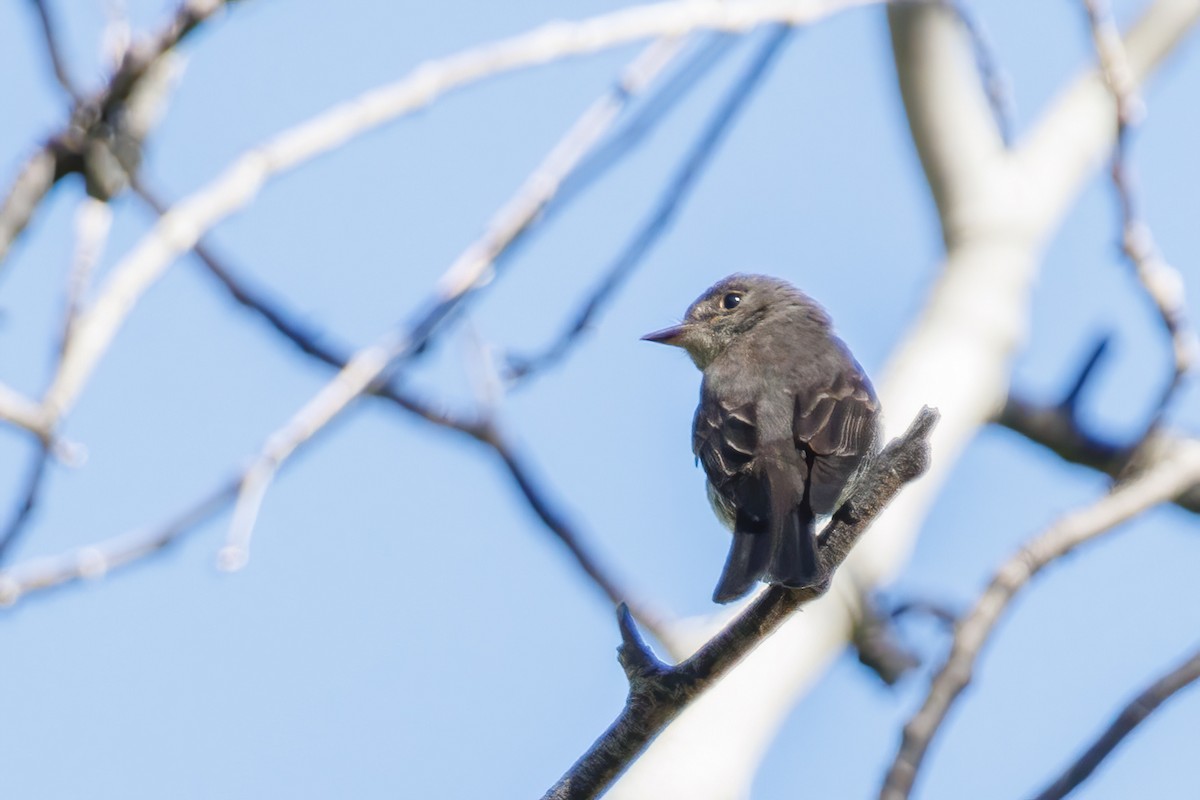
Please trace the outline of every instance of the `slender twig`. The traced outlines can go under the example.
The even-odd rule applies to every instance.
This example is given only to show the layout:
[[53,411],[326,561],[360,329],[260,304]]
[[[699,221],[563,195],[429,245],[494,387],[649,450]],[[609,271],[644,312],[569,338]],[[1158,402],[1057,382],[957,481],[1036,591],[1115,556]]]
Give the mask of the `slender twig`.
[[[1108,348],[1108,337],[1102,337],[1097,343],[1059,402],[1054,404],[1037,404],[1014,393],[1009,394],[995,422],[1050,450],[1065,460],[1103,472],[1115,479],[1127,474],[1136,458],[1152,462],[1163,449],[1175,447],[1181,442],[1197,441],[1159,430],[1139,447],[1137,443],[1121,444],[1097,437],[1086,430],[1078,417],[1078,403]],[[1200,482],[1173,500],[1176,504],[1194,513],[1200,513]]]
[[[1007,400],[996,422],[1035,443],[1047,448],[1064,460],[1100,471],[1115,479],[1125,474],[1139,448],[1134,445],[1123,445],[1094,436],[1082,428],[1076,419],[1061,407],[1038,405],[1012,394]],[[1152,463],[1155,457],[1149,447],[1155,450],[1200,445],[1200,439],[1161,431],[1149,438],[1138,459]],[[1200,514],[1200,481],[1174,499],[1176,505],[1195,514]]]
[[47,441],[38,441],[29,465],[24,482],[18,492],[18,499],[11,518],[0,534],[0,565],[6,561],[12,548],[22,535],[31,519],[42,489],[51,455],[51,449]]
[[43,35],[43,40],[53,71],[58,82],[67,94],[75,101],[79,101],[82,97],[71,77],[59,44],[56,28],[50,14],[47,4],[47,0],[31,0],[38,17]]
[[178,541],[227,506],[237,492],[238,481],[228,481],[162,525],[143,529],[137,529],[52,557],[32,559],[0,571],[0,606],[11,606],[23,597],[34,592],[60,587],[79,580],[103,577],[114,570],[134,564]]
[[[567,57],[593,53],[649,37],[684,34],[696,30],[746,31],[765,23],[810,24],[839,11],[881,2],[877,0],[747,0],[730,4],[708,0],[679,0],[627,9],[576,22],[556,22],[516,37],[420,66],[404,79],[336,106],[240,157],[217,178],[170,210],[113,269],[93,304],[80,316],[76,334],[42,403],[55,418],[72,408],[94,368],[144,291],[159,279],[168,266],[217,223],[252,200],[269,178],[283,174],[389,121],[426,106],[445,93],[489,77]],[[438,284],[435,304],[440,313],[426,317],[428,323],[404,336],[389,336],[372,346],[357,365],[367,375],[366,362],[380,356],[386,368],[388,354],[400,355],[419,350],[426,336],[477,286],[490,276],[492,252],[473,251],[455,262]],[[353,399],[356,381],[346,381],[342,387]]]
[[[629,694],[626,705],[612,725],[545,795],[546,800],[561,800],[597,797],[685,707],[709,688],[797,609],[824,594],[830,586],[828,581],[821,586],[795,590],[772,585],[756,597],[743,612],[686,660],[672,667],[662,662],[649,651],[626,612],[618,615],[623,642],[618,653],[629,681]],[[925,471],[929,460],[928,438],[937,420],[937,412],[927,408],[920,413],[906,433],[885,449],[852,499],[854,516],[839,512],[820,536],[818,550],[823,573],[831,576],[844,561],[867,527],[903,486]]]
[[1058,800],[1065,797],[1086,780],[1109,754],[1148,717],[1175,694],[1200,678],[1200,648],[1184,661],[1159,678],[1123,708],[1111,724],[1077,760],[1068,766],[1064,772],[1037,796],[1033,800]]
[[1131,133],[1145,118],[1145,107],[1118,28],[1107,0],[1083,0],[1102,74],[1115,102],[1117,134],[1112,157],[1111,176],[1120,214],[1122,252],[1131,265],[1147,296],[1154,304],[1171,344],[1173,373],[1163,392],[1147,427],[1148,434],[1157,429],[1171,398],[1200,356],[1200,341],[1189,323],[1184,294],[1184,282],[1178,270],[1163,258],[1150,228],[1139,212],[1130,162]]
[[785,26],[775,26],[744,71],[726,93],[677,169],[648,218],[641,224],[565,328],[551,344],[537,354],[510,358],[509,380],[516,382],[525,379],[558,363],[570,350],[669,227],[681,205],[694,188],[721,142],[751,98],[790,35],[791,29]]
[[928,747],[944,721],[951,706],[970,682],[975,662],[1013,598],[1045,567],[1080,546],[1154,506],[1171,500],[1200,480],[1200,445],[1181,446],[1168,452],[1141,473],[1092,505],[1067,515],[1021,548],[1017,554],[1003,564],[974,607],[958,626],[949,656],[933,680],[921,708],[904,727],[901,747],[885,779],[881,792],[881,800],[901,800],[909,796]]
[[[1002,68],[983,24],[963,3],[952,0],[934,0],[956,16],[965,29],[974,58],[976,67],[998,132],[1006,147],[1013,143],[1015,110],[1010,79]],[[907,0],[907,2],[927,2],[930,0]]]

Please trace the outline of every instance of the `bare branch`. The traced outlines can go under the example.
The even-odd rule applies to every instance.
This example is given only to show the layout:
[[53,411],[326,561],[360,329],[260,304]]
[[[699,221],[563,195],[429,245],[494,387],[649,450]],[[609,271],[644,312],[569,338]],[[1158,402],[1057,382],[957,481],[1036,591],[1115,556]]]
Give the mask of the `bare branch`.
[[[544,797],[548,800],[595,798],[628,766],[666,725],[782,623],[795,610],[826,593],[830,583],[821,586],[795,590],[772,585],[762,592],[727,626],[689,658],[676,666],[665,666],[649,652],[626,615],[620,617],[622,635],[621,662],[631,682],[625,708],[609,728]],[[851,500],[855,515],[847,515],[844,506],[818,538],[822,572],[832,577],[871,522],[903,487],[926,470],[929,458],[928,437],[937,421],[938,412],[924,408],[903,436],[888,444]]]
[[51,450],[47,441],[39,441],[29,465],[25,480],[18,492],[18,500],[11,518],[0,534],[0,564],[4,563],[12,547],[19,539],[29,523],[38,500],[47,471]]
[[[332,108],[240,157],[217,178],[170,210],[113,269],[95,302],[80,316],[76,334],[43,401],[48,413],[56,419],[70,409],[131,308],[178,256],[190,249],[205,232],[252,200],[268,179],[287,172],[388,121],[424,107],[448,91],[510,71],[573,56],[592,53],[653,36],[679,36],[695,30],[746,31],[764,23],[809,24],[837,12],[879,2],[875,0],[752,0],[731,4],[708,0],[680,0],[631,8],[572,23],[552,23],[525,34],[420,66],[407,77]],[[492,254],[479,249],[459,258],[438,284],[439,304],[450,308],[490,275]],[[428,330],[421,330],[412,342],[397,343],[400,350],[419,347]],[[382,357],[389,347],[377,343],[374,353]]]
[[[224,7],[228,0],[186,0],[178,9],[170,22],[155,35],[127,50],[121,64],[104,87],[94,95],[78,102],[70,122],[26,162],[0,208],[0,263],[4,260],[12,244],[29,223],[36,209],[56,182],[71,173],[86,173],[90,143],[98,122],[111,123],[134,94],[145,77],[153,72],[159,61],[199,25]],[[43,0],[35,0],[40,14]]]
[[52,420],[48,419],[40,406],[4,384],[0,383],[0,420],[24,429],[44,440],[48,440],[51,436]]
[[720,143],[752,96],[790,35],[790,28],[778,25],[763,43],[743,74],[734,82],[672,177],[652,212],[630,239],[562,333],[545,350],[531,356],[510,358],[509,380],[520,381],[555,365],[565,356],[669,227],[677,211],[696,184]]
[[[1022,195],[1027,201],[1026,211],[1030,219],[1058,220],[1075,195],[1079,185],[1106,157],[1116,140],[1115,103],[1101,75],[1093,75],[1069,88],[1043,117],[1014,154],[1014,165],[1027,185]],[[1141,83],[1192,29],[1200,15],[1200,0],[1158,0],[1150,5],[1124,37],[1123,42],[1130,74],[1135,86]]]
[[137,529],[54,557],[38,558],[0,570],[0,606],[11,606],[30,593],[60,587],[79,580],[103,577],[112,571],[134,564],[174,543],[224,508],[236,494],[238,483],[231,480],[163,525],[146,529]]
[[71,77],[61,50],[55,26],[47,6],[47,0],[31,0],[39,19],[47,54],[57,81],[60,85],[72,99],[78,101],[81,96]]
[[1169,401],[1200,353],[1200,341],[1188,323],[1183,280],[1178,270],[1162,257],[1149,226],[1138,214],[1129,156],[1131,131],[1145,118],[1145,106],[1139,94],[1135,75],[1107,0],[1083,0],[1105,82],[1115,102],[1116,144],[1113,151],[1111,175],[1120,210],[1122,250],[1157,311],[1171,343],[1173,356],[1173,374],[1151,419],[1148,430],[1156,429]]
[[[1196,442],[1196,440],[1159,430],[1137,443],[1122,444],[1105,440],[1086,431],[1078,418],[1077,407],[1079,399],[1107,349],[1108,341],[1106,337],[1099,341],[1080,369],[1076,378],[1059,403],[1050,405],[1038,405],[1016,394],[1010,393],[995,422],[1047,448],[1065,460],[1103,472],[1115,480],[1130,473],[1138,462],[1153,463],[1164,448],[1173,448],[1181,442]],[[1173,502],[1194,513],[1200,513],[1200,483],[1181,493]]]
[[943,233],[948,245],[973,233],[977,216],[995,202],[989,202],[1001,177],[1005,154],[1005,142],[992,114],[988,99],[975,73],[970,32],[959,15],[943,3],[904,3],[889,5],[888,14],[899,83],[914,140],[942,220]]
[[59,162],[53,149],[48,147],[33,154],[22,168],[0,207],[0,263],[4,260],[12,244],[32,219],[33,213],[59,177],[56,173]]
[[1183,662],[1158,679],[1128,704],[1111,724],[1081,756],[1064,771],[1062,775],[1036,796],[1033,800],[1060,800],[1082,784],[1109,754],[1148,717],[1175,694],[1200,678],[1200,648]]
[[944,721],[951,706],[971,680],[974,665],[996,624],[1015,596],[1043,568],[1080,546],[1156,505],[1172,500],[1200,480],[1200,445],[1181,444],[1164,453],[1159,460],[1142,473],[1090,506],[1067,515],[1024,546],[1001,567],[970,613],[960,623],[948,658],[933,680],[923,705],[904,727],[902,744],[880,790],[882,800],[901,800],[909,796],[928,747]]

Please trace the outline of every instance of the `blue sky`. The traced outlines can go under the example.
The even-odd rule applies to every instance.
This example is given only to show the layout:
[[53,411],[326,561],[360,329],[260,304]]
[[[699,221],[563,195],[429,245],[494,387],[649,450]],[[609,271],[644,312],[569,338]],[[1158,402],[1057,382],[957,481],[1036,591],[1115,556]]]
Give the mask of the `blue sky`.
[[[538,797],[613,718],[625,697],[611,609],[540,526],[484,448],[367,401],[307,448],[268,493],[247,569],[229,576],[213,568],[229,515],[202,527],[168,553],[107,579],[32,598],[1,614],[0,747],[11,797]],[[500,419],[603,560],[629,585],[680,614],[704,613],[728,542],[710,512],[687,445],[699,376],[685,357],[638,341],[639,335],[674,321],[705,286],[737,269],[779,273],[822,301],[867,371],[878,375],[937,273],[941,237],[896,95],[882,11],[856,11],[794,37],[670,230],[569,361],[506,398]],[[477,84],[268,185],[255,204],[218,227],[211,244],[240,270],[336,339],[362,345],[421,308],[435,280],[637,47]],[[168,517],[233,472],[328,376],[229,301],[200,267],[185,257],[145,296],[94,377],[64,433],[88,448],[85,466],[53,468],[37,518],[14,558],[51,554]],[[1143,684],[1195,645],[1200,623],[1194,576],[1200,545],[1193,516],[1162,508],[1054,567],[1015,604],[926,765],[921,798],[1004,798],[1039,789]],[[620,4],[359,2],[245,2],[189,40],[187,72],[147,151],[146,180],[173,199],[197,189],[245,149],[349,96],[403,75],[420,62],[561,17],[579,18]],[[413,384],[459,406],[471,403],[469,334],[521,353],[553,336],[650,207],[681,153],[750,52],[743,44],[629,158],[525,244],[470,314],[413,372]],[[1155,316],[1115,249],[1115,209],[1105,176],[1096,176],[1048,250],[1014,384],[1038,398],[1055,400],[1098,335],[1113,334],[1112,350],[1082,404],[1084,422],[1115,438],[1135,434],[1167,373],[1168,359]],[[927,521],[910,567],[888,594],[967,606],[1001,558],[1063,512],[1094,499],[1106,483],[1000,430],[986,430],[968,450]],[[927,667],[890,691],[846,655],[791,715],[754,785],[754,798],[871,796],[947,642],[935,629],[912,625]],[[1190,44],[1172,59],[1146,95],[1151,113],[1133,145],[1145,214],[1195,299],[1200,293],[1200,238],[1197,234],[1200,49]],[[0,272],[0,381],[36,396],[49,378],[80,184],[59,185]],[[975,3],[1015,89],[1018,136],[1091,57],[1090,40],[1075,3]],[[67,117],[28,7],[0,4],[1,181],[6,187],[32,147]],[[1179,757],[1196,738],[1200,693],[1193,690],[1153,717],[1078,796],[1090,798],[1198,796],[1200,765]],[[92,87],[105,77],[97,51],[104,4],[55,2],[76,79]],[[121,199],[100,271],[112,266],[153,221],[133,199]],[[5,498],[24,472],[29,443],[6,429],[0,432],[0,490]],[[1173,405],[1172,424],[1200,433],[1200,395],[1193,384]],[[170,4],[129,2],[135,30],[157,29]],[[1123,20],[1141,4],[1116,3]]]

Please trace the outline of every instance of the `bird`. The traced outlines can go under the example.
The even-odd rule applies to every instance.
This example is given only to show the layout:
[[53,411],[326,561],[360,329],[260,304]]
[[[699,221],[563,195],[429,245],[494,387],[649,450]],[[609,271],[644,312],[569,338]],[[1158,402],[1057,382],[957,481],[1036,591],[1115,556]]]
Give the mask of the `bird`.
[[746,595],[758,581],[793,588],[815,586],[826,580],[817,553],[816,520],[838,511],[879,449],[882,409],[870,381],[843,341],[835,335],[829,315],[816,301],[784,280],[767,275],[733,274],[714,284],[689,306],[682,323],[642,336],[643,340],[684,348],[703,376],[692,432],[692,451],[707,476],[707,496],[719,520],[733,532],[729,553],[713,595],[714,602],[727,603]]

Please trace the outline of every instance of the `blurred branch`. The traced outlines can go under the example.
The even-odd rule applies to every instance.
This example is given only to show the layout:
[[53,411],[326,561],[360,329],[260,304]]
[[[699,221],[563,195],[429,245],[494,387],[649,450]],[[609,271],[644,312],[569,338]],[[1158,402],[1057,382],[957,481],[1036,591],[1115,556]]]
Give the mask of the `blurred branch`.
[[144,529],[137,529],[52,557],[37,558],[0,570],[0,606],[11,606],[30,593],[59,587],[79,580],[100,578],[117,569],[134,564],[176,542],[224,508],[236,494],[238,481],[229,481],[163,525]]
[[[72,407],[88,378],[142,293],[161,276],[167,267],[222,219],[250,202],[269,178],[287,172],[388,121],[424,107],[448,91],[510,71],[578,55],[593,53],[653,36],[678,36],[696,30],[746,31],[765,23],[809,24],[844,9],[870,4],[879,0],[750,0],[729,4],[709,0],[680,0],[618,11],[577,22],[554,22],[525,34],[419,66],[405,78],[338,105],[241,156],[218,177],[167,212],[147,235],[115,265],[93,304],[80,315],[77,332],[42,403],[55,420]],[[434,305],[446,313],[490,276],[492,251],[474,246],[454,263],[438,284]],[[429,315],[428,325],[413,329],[410,337],[389,335],[361,354],[362,360],[352,363],[361,377],[386,367],[389,357],[419,349],[428,334],[446,314]],[[364,385],[362,380],[341,376],[336,392],[332,387],[319,404],[324,412],[334,416]],[[264,463],[249,486],[258,487],[268,475]],[[276,453],[284,458],[297,441]],[[239,517],[239,526],[253,520],[245,514]]]
[[[1107,474],[1115,480],[1127,474],[1140,462],[1153,463],[1165,448],[1172,448],[1184,443],[1197,443],[1197,440],[1158,430],[1143,438],[1141,446],[1134,444],[1124,445],[1101,439],[1085,430],[1077,415],[1078,401],[1107,348],[1108,338],[1099,341],[1061,401],[1052,405],[1038,405],[1014,393],[1009,394],[995,422],[1054,452],[1066,461],[1076,463]],[[1200,513],[1200,482],[1184,492],[1173,501],[1179,506],[1195,513]]]
[[[1032,129],[1021,146],[1014,154],[1014,166],[1028,186],[1026,213],[1032,218],[1046,217],[1056,219],[1062,215],[1077,192],[1077,188],[1107,156],[1116,142],[1116,104],[1101,74],[1094,74],[1069,88]],[[1123,38],[1128,74],[1137,87],[1191,31],[1200,16],[1200,0],[1155,0],[1145,10]]]
[[1157,310],[1172,347],[1173,359],[1173,374],[1162,395],[1147,430],[1152,431],[1157,428],[1170,399],[1196,361],[1200,346],[1195,332],[1188,323],[1183,280],[1178,270],[1162,257],[1149,226],[1138,213],[1129,156],[1131,132],[1145,117],[1145,105],[1138,91],[1136,78],[1107,0],[1083,0],[1104,80],[1115,102],[1116,143],[1112,154],[1111,176],[1120,211],[1122,251],[1131,264],[1140,283]]
[[59,84],[73,100],[78,101],[81,96],[71,77],[60,47],[55,26],[50,14],[47,4],[47,0],[31,0],[39,20],[47,53],[55,76]]
[[1026,544],[999,569],[990,584],[958,626],[949,657],[934,678],[922,707],[904,727],[902,743],[881,789],[881,800],[901,800],[909,796],[928,747],[944,721],[950,708],[970,681],[975,663],[999,620],[1014,598],[1043,568],[1107,531],[1149,509],[1174,499],[1200,480],[1200,445],[1191,443],[1176,446],[1143,472],[1090,506],[1071,513]]
[[[673,666],[663,663],[646,647],[626,609],[620,608],[619,619],[622,641],[618,656],[629,681],[629,695],[624,709],[611,726],[544,797],[548,800],[591,798],[600,795],[623,769],[641,753],[651,740],[694,699],[706,691],[796,610],[824,594],[829,588],[828,582],[821,586],[795,590],[772,585],[755,597],[741,614],[685,661]],[[855,510],[853,518],[840,510],[819,537],[819,554],[823,574],[832,575],[845,560],[869,524],[904,486],[924,472],[929,462],[929,436],[939,417],[936,411],[926,408],[916,417],[905,434],[886,447],[850,500]]]
[[[65,176],[75,173],[87,175],[96,169],[97,152],[94,146],[96,137],[104,138],[117,132],[113,127],[124,106],[135,94],[144,78],[154,73],[160,60],[203,22],[225,6],[227,0],[185,0],[170,21],[158,33],[126,50],[120,65],[103,88],[90,97],[78,99],[70,121],[63,130],[52,136],[25,164],[0,207],[0,264],[4,261],[10,247],[26,226],[52,186]],[[34,0],[43,22],[48,47],[54,56],[57,46],[42,0]],[[100,192],[96,182],[89,178],[89,190]],[[58,79],[63,83],[66,73],[64,69]],[[55,70],[58,75],[61,64],[57,64]]]
[[45,416],[41,407],[29,399],[0,382],[0,420],[24,429],[44,440],[48,440],[51,435],[52,421]]
[[26,473],[26,477],[18,491],[18,498],[16,506],[8,523],[0,534],[0,565],[5,562],[12,547],[19,539],[27,526],[38,500],[47,471],[50,458],[50,447],[48,441],[39,441]]
[[[1006,147],[1012,144],[1014,133],[1014,103],[1010,80],[1002,68],[984,26],[965,4],[956,0],[932,0],[954,14],[963,27],[973,53],[978,77],[982,84],[997,132]],[[930,2],[931,0],[905,0],[909,2]]]
[[978,60],[972,47],[973,37],[964,17],[951,6],[941,3],[903,3],[890,5],[887,10],[900,90],[917,150],[937,206],[948,248],[972,234],[995,202],[990,202],[1004,177],[1005,142],[975,68]]
[[1094,743],[1051,784],[1034,798],[1034,800],[1059,800],[1068,795],[1088,778],[1095,769],[1141,723],[1175,694],[1200,678],[1200,649],[1183,662],[1161,677],[1129,703]]
[[785,26],[775,26],[744,71],[729,89],[671,179],[652,212],[630,239],[568,325],[552,343],[540,352],[529,356],[510,358],[509,380],[519,382],[557,364],[569,351],[669,227],[682,203],[694,188],[721,141],[751,98],[790,35],[791,29]]
[[859,616],[852,629],[850,641],[857,653],[859,662],[874,673],[885,684],[892,687],[899,679],[920,665],[920,659],[900,642],[893,616],[882,613],[876,598],[864,596]]

